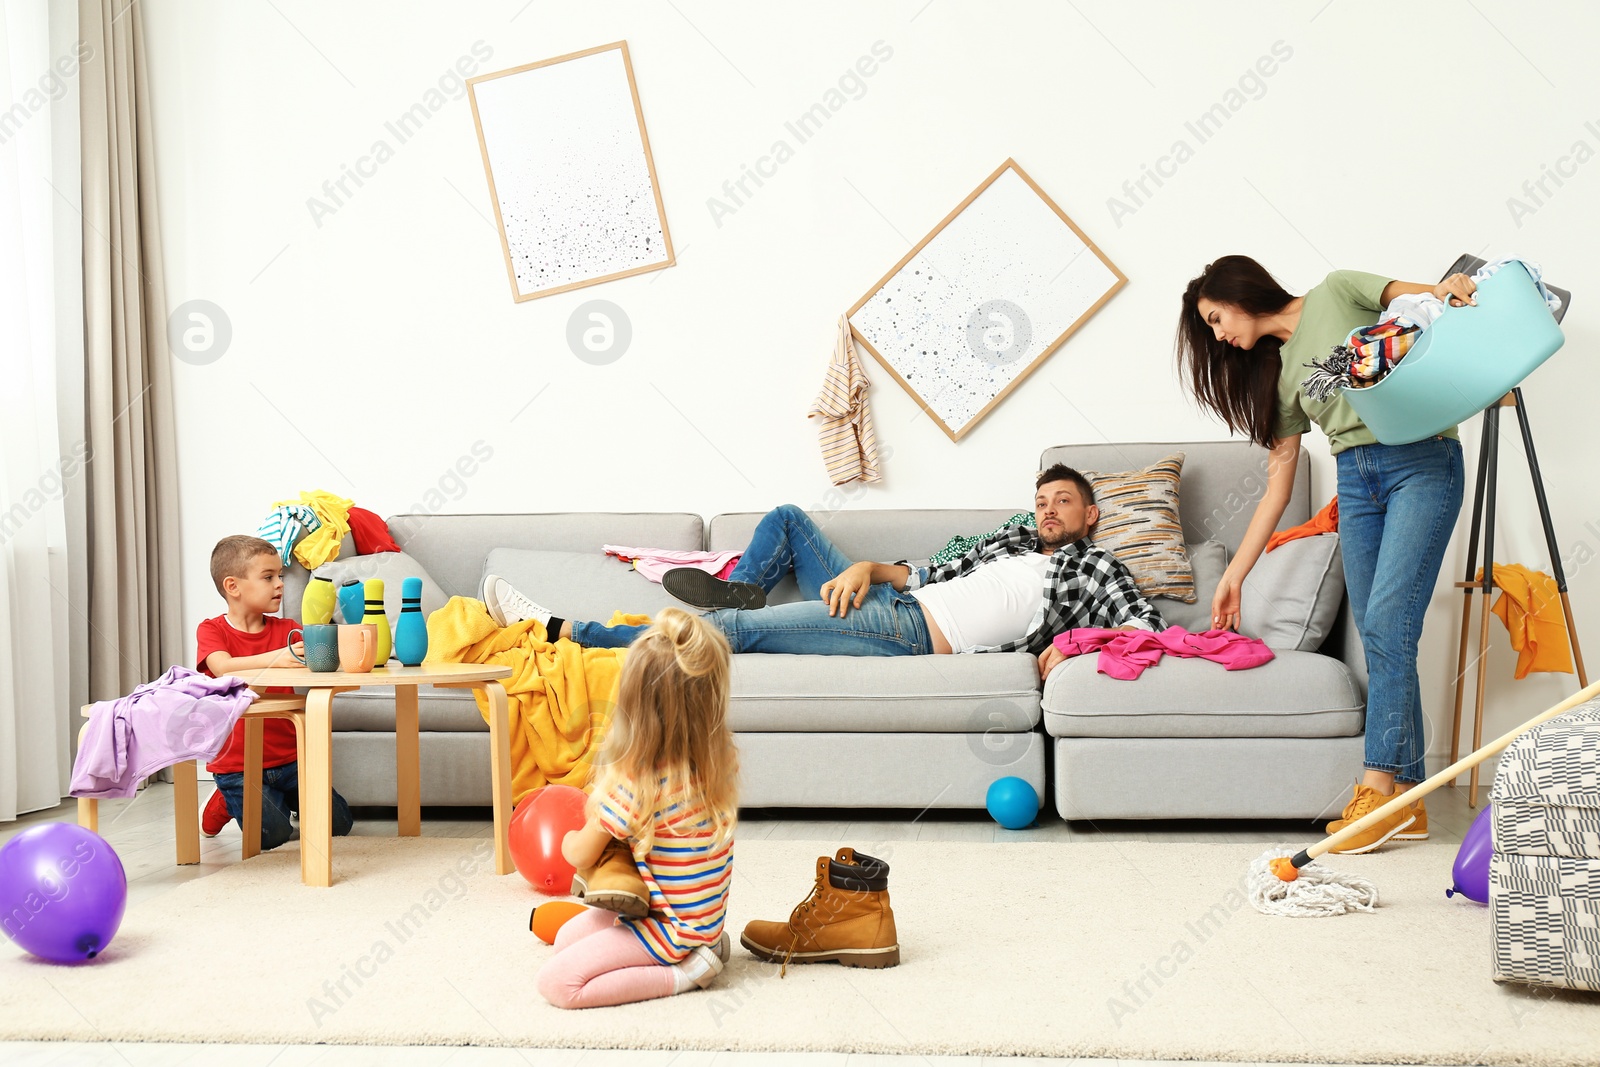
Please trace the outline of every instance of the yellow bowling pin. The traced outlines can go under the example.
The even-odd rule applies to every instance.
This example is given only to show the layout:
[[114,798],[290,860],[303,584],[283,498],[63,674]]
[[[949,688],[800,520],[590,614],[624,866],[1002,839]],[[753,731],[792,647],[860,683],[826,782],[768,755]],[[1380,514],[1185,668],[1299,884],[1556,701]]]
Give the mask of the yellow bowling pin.
[[336,600],[336,590],[331,578],[313,575],[307,585],[302,597],[299,620],[302,626],[331,623]]
[[392,638],[390,626],[385,610],[384,595],[384,582],[380,579],[369,579],[364,583],[365,599],[365,614],[362,620],[363,624],[374,624],[377,628],[375,664],[380,667],[384,666],[391,656]]

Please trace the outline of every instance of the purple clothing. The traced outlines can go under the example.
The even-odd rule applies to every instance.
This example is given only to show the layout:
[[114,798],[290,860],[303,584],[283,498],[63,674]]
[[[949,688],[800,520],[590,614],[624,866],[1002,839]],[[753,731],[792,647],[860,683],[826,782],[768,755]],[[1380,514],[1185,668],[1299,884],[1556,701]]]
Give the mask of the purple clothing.
[[157,771],[188,759],[212,759],[226,744],[235,725],[257,695],[238,677],[211,678],[185,666],[173,666],[158,680],[138,686],[127,696],[94,704],[80,744],[71,781],[71,796],[87,798],[133,798],[139,782]]

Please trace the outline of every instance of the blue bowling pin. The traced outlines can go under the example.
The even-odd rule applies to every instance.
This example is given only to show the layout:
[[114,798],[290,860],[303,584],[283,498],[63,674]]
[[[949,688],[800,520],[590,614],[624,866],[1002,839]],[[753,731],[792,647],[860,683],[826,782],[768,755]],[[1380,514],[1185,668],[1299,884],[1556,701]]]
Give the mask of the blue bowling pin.
[[365,612],[365,591],[362,582],[356,579],[349,579],[340,586],[337,599],[342,622],[353,625],[362,623]]
[[428,651],[428,638],[426,622],[421,610],[422,581],[420,577],[407,577],[402,580],[402,609],[395,627],[393,638],[394,654],[404,666],[416,666],[422,663]]

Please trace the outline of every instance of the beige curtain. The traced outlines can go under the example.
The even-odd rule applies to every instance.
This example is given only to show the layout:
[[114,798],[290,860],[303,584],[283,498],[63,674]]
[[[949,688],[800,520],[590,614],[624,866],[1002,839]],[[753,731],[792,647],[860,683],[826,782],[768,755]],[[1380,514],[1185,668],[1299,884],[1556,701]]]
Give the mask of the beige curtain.
[[75,552],[74,594],[85,593],[74,613],[76,664],[90,700],[117,696],[189,659],[182,624],[178,502],[173,407],[151,125],[139,6],[131,0],[78,0],[79,36],[92,54],[82,63],[81,87],[84,336],[83,435],[90,453],[84,472],[81,551]]

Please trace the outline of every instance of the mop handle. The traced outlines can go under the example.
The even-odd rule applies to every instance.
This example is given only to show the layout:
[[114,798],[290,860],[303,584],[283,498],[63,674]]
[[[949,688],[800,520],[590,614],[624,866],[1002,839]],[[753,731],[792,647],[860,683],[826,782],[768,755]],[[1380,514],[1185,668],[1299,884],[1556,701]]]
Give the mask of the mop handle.
[[1600,695],[1600,681],[1596,681],[1572,696],[1461,759],[1403,793],[1397,792],[1393,799],[1330,836],[1295,855],[1290,862],[1298,869],[1402,808],[1411,804],[1507,747],[1513,740],[1530,729]]

